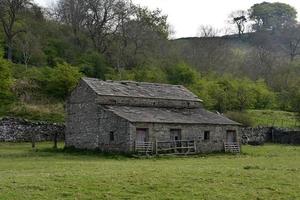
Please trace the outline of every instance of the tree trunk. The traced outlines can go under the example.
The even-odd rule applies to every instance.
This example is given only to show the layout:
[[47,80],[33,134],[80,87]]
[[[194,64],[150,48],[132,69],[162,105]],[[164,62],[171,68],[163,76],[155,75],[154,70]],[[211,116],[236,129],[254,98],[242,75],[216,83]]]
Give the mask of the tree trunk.
[[12,50],[13,52],[12,45],[12,41],[8,41],[7,50],[7,59],[11,61],[12,61]]

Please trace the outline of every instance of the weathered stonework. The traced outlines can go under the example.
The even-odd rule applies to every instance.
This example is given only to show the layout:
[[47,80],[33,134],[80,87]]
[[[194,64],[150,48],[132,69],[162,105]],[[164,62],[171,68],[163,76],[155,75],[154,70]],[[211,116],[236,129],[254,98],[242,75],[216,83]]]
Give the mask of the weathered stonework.
[[[181,140],[196,140],[197,152],[206,152],[223,151],[227,131],[235,131],[237,143],[240,141],[239,132],[239,124],[228,119],[226,117],[209,112],[203,109],[200,99],[183,87],[161,84],[140,83],[132,82],[106,82],[95,79],[84,78],[79,84],[72,93],[67,102],[66,131],[66,139],[65,143],[67,147],[73,147],[81,149],[98,149],[102,151],[131,152],[134,150],[134,145],[137,139],[136,132],[138,128],[147,129],[148,141],[150,142],[171,140],[170,135],[170,129],[181,129]],[[210,131],[210,139],[204,140],[204,131]]]
[[263,144],[271,139],[270,136],[270,127],[257,127],[253,128],[251,127],[241,128],[241,140],[243,144],[259,145]]
[[27,120],[12,118],[3,118],[1,119],[0,120],[0,142],[28,142],[32,141],[32,135],[36,136],[35,137],[35,141],[49,141],[53,140],[54,135],[57,134],[58,136],[58,140],[63,142],[64,138],[64,132],[65,126],[63,125],[51,123],[41,122],[31,122]]
[[300,144],[300,130],[298,129],[281,128],[273,127],[258,127],[254,128],[250,127],[245,127],[247,128],[241,128],[240,134],[241,136],[241,140],[243,144],[257,145],[261,145],[267,142],[277,143],[288,144]]
[[[136,128],[148,128],[149,132],[150,141],[166,141],[170,140],[170,129],[181,129],[181,134],[182,140],[196,140],[196,147],[197,153],[205,153],[223,151],[224,149],[224,143],[226,140],[226,131],[230,130],[230,131],[234,130],[237,134],[237,141],[240,141],[239,134],[239,127],[229,125],[225,126],[211,125],[201,125],[179,124],[168,124],[138,123],[134,123],[131,130],[132,136],[132,142],[134,142],[136,138]],[[210,136],[209,140],[204,140],[204,134],[205,130],[210,132]]]

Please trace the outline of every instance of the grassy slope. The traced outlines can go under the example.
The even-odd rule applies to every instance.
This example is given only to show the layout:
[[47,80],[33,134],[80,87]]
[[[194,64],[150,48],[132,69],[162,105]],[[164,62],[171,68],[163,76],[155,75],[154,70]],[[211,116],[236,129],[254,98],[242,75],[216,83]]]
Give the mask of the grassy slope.
[[291,128],[300,127],[300,122],[299,117],[296,113],[283,111],[265,110],[248,110],[244,112],[229,112],[225,114],[228,117],[232,119],[248,126],[256,127],[257,126],[267,126],[286,127]]
[[263,110],[248,110],[247,113],[250,118],[254,121],[254,125],[256,126],[259,125],[273,125],[279,127],[294,127],[300,125],[300,123],[297,119],[297,117],[296,113],[289,112],[283,111]]
[[35,121],[44,121],[60,123],[64,122],[64,110],[63,103],[34,104],[18,103],[11,103],[13,104],[0,106],[0,117],[9,116],[13,117],[17,117]]
[[300,199],[300,146],[292,146],[268,145],[260,147],[244,146],[244,155],[215,155],[191,157],[144,159],[139,159],[120,157],[106,157],[95,154],[65,153],[61,151],[44,151],[50,147],[49,143],[38,144],[39,151],[35,152],[31,151],[29,144],[0,144],[0,199]]

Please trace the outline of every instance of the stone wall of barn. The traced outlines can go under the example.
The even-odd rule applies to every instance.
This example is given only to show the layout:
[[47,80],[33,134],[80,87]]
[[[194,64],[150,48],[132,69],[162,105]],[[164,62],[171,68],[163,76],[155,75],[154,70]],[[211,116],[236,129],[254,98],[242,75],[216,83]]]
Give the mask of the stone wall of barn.
[[[182,140],[195,140],[197,147],[197,153],[205,153],[223,151],[224,149],[224,141],[226,141],[226,132],[228,131],[235,130],[237,133],[237,141],[240,141],[239,131],[239,127],[226,125],[222,126],[218,125],[191,125],[185,124],[187,125],[166,124],[144,123],[136,123],[131,127],[132,137],[132,141],[135,141],[136,133],[136,128],[147,128],[149,132],[149,140],[155,143],[155,140],[162,141],[170,141],[170,129],[181,129],[181,134]],[[210,131],[210,140],[204,140],[204,131]]]
[[132,139],[131,141],[130,128],[130,123],[126,120],[116,115],[112,112],[111,111],[107,111],[101,106],[99,106],[98,109],[99,126],[97,138],[98,140],[98,146],[97,148],[102,151],[117,152],[128,152],[132,151],[131,147]]
[[74,147],[80,149],[94,149],[98,147],[97,137],[98,131],[98,124],[97,107],[95,103],[95,99],[96,95],[85,83],[81,82],[72,93],[70,97],[67,102],[66,110],[67,114],[66,119],[66,128],[65,141],[66,147]]

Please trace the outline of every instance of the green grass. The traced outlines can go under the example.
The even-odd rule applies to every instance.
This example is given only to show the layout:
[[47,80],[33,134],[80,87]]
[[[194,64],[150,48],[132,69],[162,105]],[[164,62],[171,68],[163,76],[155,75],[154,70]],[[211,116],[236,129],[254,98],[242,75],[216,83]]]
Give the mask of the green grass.
[[300,121],[299,117],[296,113],[283,111],[265,110],[248,110],[244,112],[230,112],[226,113],[227,116],[232,119],[248,126],[256,127],[257,126],[273,126],[278,127],[295,128],[300,127]]
[[217,154],[187,157],[140,158],[140,159],[121,156],[110,156],[88,152],[64,151],[60,149],[55,151],[50,149],[52,143],[37,143],[38,151],[32,151],[28,143],[15,144],[0,143],[0,199],[103,199],[248,199],[300,199],[300,146],[267,145],[256,147],[244,146],[242,155],[233,155]]
[[300,126],[300,121],[296,113],[283,111],[263,110],[248,110],[247,113],[253,120],[255,124],[253,125],[272,125],[278,127],[293,127]]
[[1,106],[0,104],[0,117],[8,116],[22,118],[34,121],[44,121],[58,123],[63,123],[64,121],[64,108],[62,103],[42,104],[29,104],[17,102],[16,102],[9,105],[5,105]]

